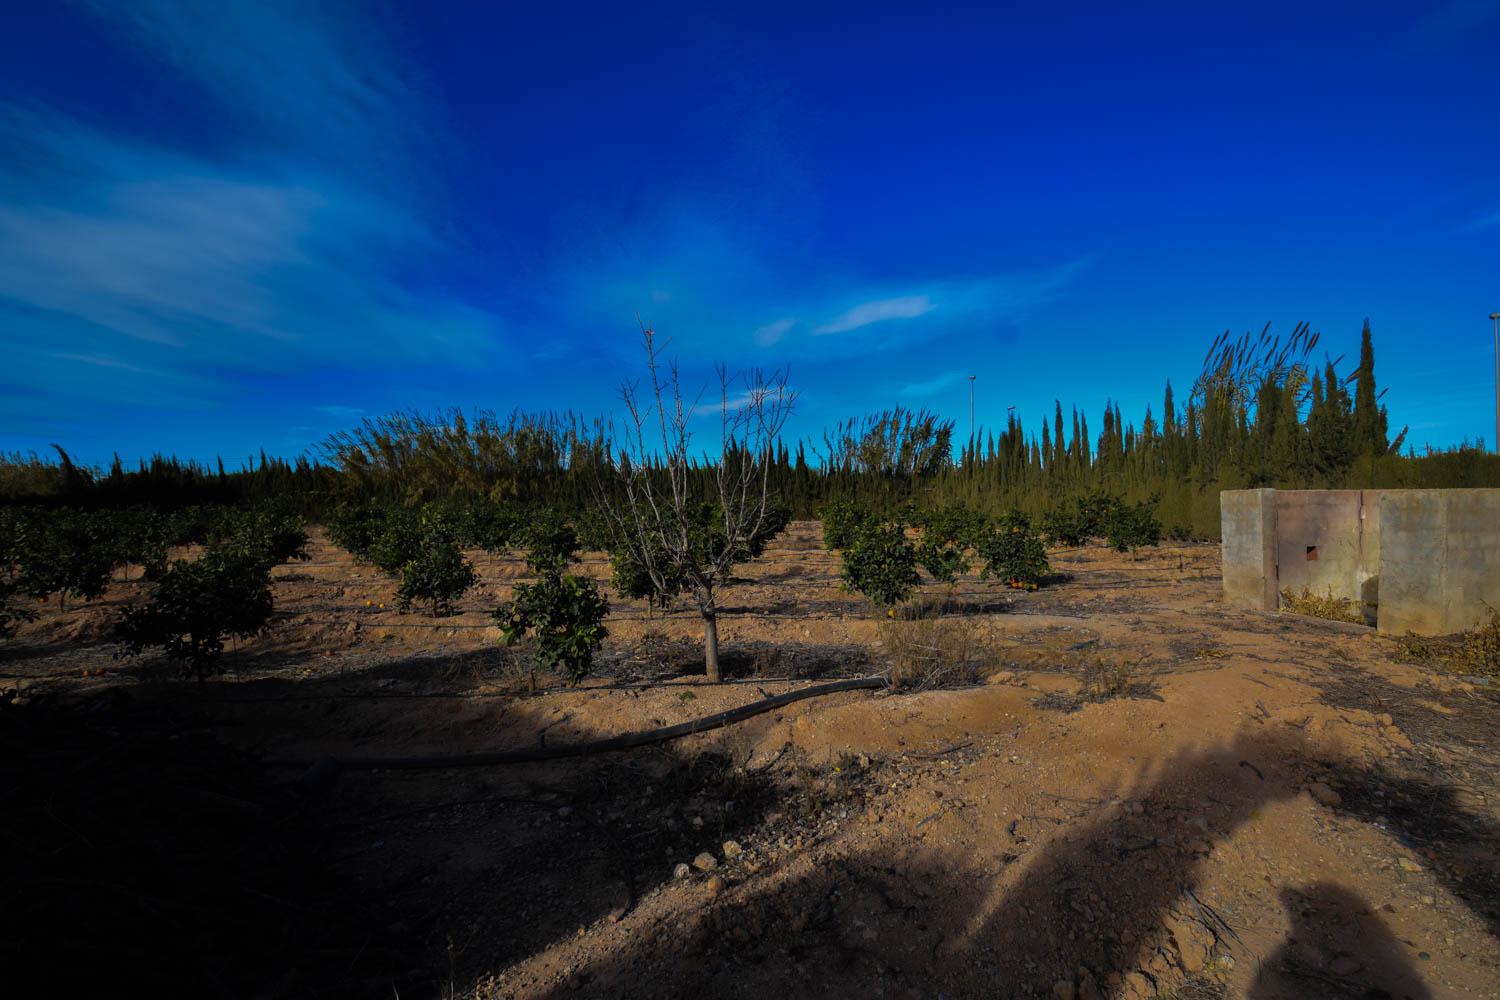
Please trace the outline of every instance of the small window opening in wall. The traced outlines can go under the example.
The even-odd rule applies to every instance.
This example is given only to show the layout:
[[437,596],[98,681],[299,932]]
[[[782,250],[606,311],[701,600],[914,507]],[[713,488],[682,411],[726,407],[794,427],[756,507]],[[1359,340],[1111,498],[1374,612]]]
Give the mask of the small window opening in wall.
[[1318,547],[1314,545],[1306,547],[1306,561],[1318,561]]

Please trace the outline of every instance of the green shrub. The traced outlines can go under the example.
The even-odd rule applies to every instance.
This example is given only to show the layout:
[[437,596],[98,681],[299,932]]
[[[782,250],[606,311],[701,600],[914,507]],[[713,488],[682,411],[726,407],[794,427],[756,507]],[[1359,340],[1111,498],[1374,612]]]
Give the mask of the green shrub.
[[589,505],[578,511],[573,519],[577,535],[581,545],[588,550],[606,552],[614,551],[618,540],[608,518],[595,506]]
[[608,634],[602,623],[609,610],[608,603],[591,580],[576,576],[545,573],[533,584],[516,584],[511,601],[500,606],[493,615],[509,646],[528,634],[533,637],[535,661],[546,669],[561,668],[566,672],[569,682],[576,684],[591,668],[593,656]]
[[513,505],[481,499],[469,505],[464,509],[459,540],[461,544],[475,547],[490,553],[504,552],[519,539],[523,522],[522,514]]
[[924,533],[916,549],[917,561],[936,581],[943,583],[954,583],[958,577],[969,569],[970,565],[965,546],[952,540],[942,540]]
[[158,579],[166,570],[169,546],[173,543],[170,518],[149,510],[127,510],[115,512],[109,517],[114,541],[114,561],[116,565],[136,564],[143,567],[145,577],[149,580]]
[[15,585],[20,592],[42,601],[57,593],[65,607],[67,595],[88,599],[102,596],[118,557],[118,546],[106,516],[68,510],[35,513],[21,518],[13,544],[17,570]]
[[854,500],[832,500],[823,505],[819,512],[824,532],[824,545],[828,550],[845,549],[852,545],[861,530],[871,524],[874,519],[869,510]]
[[791,520],[791,508],[783,504],[772,502],[767,507],[759,527],[752,532],[747,545],[741,548],[746,560],[760,557],[768,545],[787,528]]
[[1055,544],[1073,547],[1085,544],[1090,537],[1086,532],[1083,519],[1074,500],[1064,500],[1052,509],[1043,514],[1040,524],[1042,533]]
[[415,601],[424,601],[428,603],[434,617],[453,614],[453,604],[477,582],[477,576],[472,566],[463,555],[457,543],[434,536],[419,552],[417,556],[402,566],[396,601],[397,608],[402,611],[409,610]]
[[649,607],[669,608],[683,590],[685,584],[680,569],[670,564],[663,553],[654,561],[658,575],[662,577],[665,586],[659,587],[645,565],[630,550],[622,549],[611,554],[611,563],[613,571],[612,586],[623,596],[636,599],[646,599]]
[[1108,543],[1119,552],[1135,552],[1139,547],[1159,545],[1163,531],[1162,525],[1155,515],[1157,501],[1155,497],[1137,504],[1117,503],[1110,512],[1106,522],[1105,533]]
[[344,501],[337,505],[325,526],[329,539],[360,560],[369,560],[372,549],[385,527],[385,513],[380,507],[370,501]]
[[292,560],[306,561],[309,557],[307,550],[309,541],[304,522],[300,517],[282,512],[270,507],[256,507],[240,510],[230,510],[225,513],[215,531],[216,544],[227,550],[248,558],[261,560],[268,568]]
[[522,532],[528,567],[537,574],[559,573],[578,553],[580,546],[576,531],[570,522],[561,514],[552,510],[542,509],[535,513],[530,523]]
[[444,526],[441,519],[435,519],[424,526],[420,511],[405,506],[391,506],[384,511],[380,526],[367,551],[368,561],[390,575],[398,575],[406,564],[419,558],[424,547]]
[[1036,590],[1050,569],[1044,544],[1026,516],[1018,511],[1012,511],[1001,518],[979,547],[979,556],[986,561],[981,576],[986,579],[995,578],[1005,581],[1012,588]]
[[930,509],[923,514],[921,526],[926,530],[933,531],[941,537],[959,542],[971,548],[975,547],[986,535],[990,527],[990,519],[986,514],[957,503]]
[[1165,537],[1175,542],[1194,542],[1207,540],[1193,530],[1191,526],[1179,523],[1171,526],[1165,530]]
[[900,522],[866,524],[842,552],[842,579],[848,588],[862,594],[878,605],[893,607],[907,600],[919,582],[916,551]]
[[1102,490],[1095,490],[1075,499],[1081,529],[1088,538],[1104,537],[1112,513],[1121,503],[1120,498],[1115,495]]
[[971,566],[966,552],[983,538],[988,522],[983,515],[959,505],[950,505],[945,507],[921,512],[918,516],[922,529],[922,536],[917,548],[917,560],[936,581],[952,583]]
[[249,638],[263,631],[273,609],[268,565],[263,557],[232,548],[212,548],[196,561],[176,560],[156,584],[148,604],[127,608],[113,629],[125,656],[137,655],[149,648],[161,648],[170,659],[181,661],[187,674],[201,678],[216,670],[226,637]]
[[1041,529],[1044,535],[1054,543],[1069,546],[1080,546],[1095,538],[1105,537],[1111,518],[1121,502],[1115,495],[1096,490],[1083,495],[1067,497],[1057,502],[1041,519]]
[[34,620],[37,614],[33,609],[16,600],[16,592],[14,584],[7,580],[0,582],[0,639],[13,637],[22,623]]

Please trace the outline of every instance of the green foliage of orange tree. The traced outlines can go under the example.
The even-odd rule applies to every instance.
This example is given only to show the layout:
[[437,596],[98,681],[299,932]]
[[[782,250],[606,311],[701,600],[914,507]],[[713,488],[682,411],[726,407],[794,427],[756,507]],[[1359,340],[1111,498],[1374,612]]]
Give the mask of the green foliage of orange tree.
[[577,554],[580,545],[574,527],[555,512],[542,511],[525,531],[527,565],[537,576],[536,582],[515,584],[511,599],[498,607],[493,615],[508,646],[530,635],[536,663],[546,669],[563,669],[570,684],[576,684],[591,669],[593,657],[609,633],[603,623],[610,606],[593,580],[564,571]]

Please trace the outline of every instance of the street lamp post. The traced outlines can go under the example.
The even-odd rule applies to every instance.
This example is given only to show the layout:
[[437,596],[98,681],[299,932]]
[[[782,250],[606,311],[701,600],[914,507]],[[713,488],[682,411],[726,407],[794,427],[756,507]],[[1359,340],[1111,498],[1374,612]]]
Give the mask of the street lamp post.
[[1496,453],[1500,455],[1500,312],[1492,312],[1489,317],[1494,325],[1495,366],[1496,384],[1496,437],[1494,446]]

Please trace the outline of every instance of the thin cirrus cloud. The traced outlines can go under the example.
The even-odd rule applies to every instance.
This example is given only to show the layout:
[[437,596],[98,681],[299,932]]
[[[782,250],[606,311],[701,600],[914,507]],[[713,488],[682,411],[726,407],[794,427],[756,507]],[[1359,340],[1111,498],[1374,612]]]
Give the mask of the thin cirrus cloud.
[[[133,0],[129,3],[88,0],[82,5],[114,32],[164,63],[202,91],[229,120],[238,136],[281,146],[290,143],[321,158],[350,163],[372,154],[386,161],[399,152],[411,129],[433,117],[421,114],[422,107],[374,9],[363,10],[358,17],[339,17],[338,8],[295,0],[225,0],[213,3],[182,3],[177,0]],[[391,121],[399,121],[404,136],[392,142]]]
[[785,318],[765,324],[756,329],[752,335],[756,344],[764,347],[773,345],[779,342],[790,332],[797,322],[795,318]]
[[431,242],[421,222],[391,203],[295,167],[230,170],[164,149],[126,143],[61,120],[26,125],[15,114],[0,123],[0,142],[26,142],[34,162],[72,166],[64,182],[55,182],[51,170],[0,173],[0,300],[35,311],[66,316],[113,335],[124,363],[147,367],[198,361],[251,370],[274,369],[294,362],[346,356],[350,349],[392,351],[469,346],[482,336],[483,316],[457,302],[423,297],[388,280],[400,249]]
[[[172,67],[227,131],[209,153],[188,143],[84,122],[55,106],[0,104],[0,147],[10,151],[0,164],[0,346],[17,358],[21,382],[63,400],[203,406],[237,391],[237,381],[322,364],[396,364],[477,356],[494,349],[499,324],[491,315],[450,293],[423,289],[401,280],[409,260],[441,260],[452,251],[433,234],[422,199],[392,182],[411,142],[384,123],[426,121],[433,116],[405,114],[416,101],[400,84],[377,35],[350,24],[334,24],[315,5],[229,3],[197,6],[143,0],[129,5],[91,5],[118,41]],[[107,370],[130,380],[99,395],[98,375]]]
[[728,217],[711,205],[683,200],[619,230],[581,232],[569,242],[570,252],[545,290],[550,310],[560,310],[563,327],[591,332],[602,348],[633,359],[638,339],[633,316],[671,341],[673,352],[707,359],[753,347],[763,358],[795,361],[844,357],[894,349],[977,324],[1011,322],[1027,309],[1056,297],[1093,261],[1089,255],[1048,267],[939,278],[905,285],[875,284],[862,280],[845,264],[836,278],[825,273],[826,262],[809,261],[759,228]]
[[882,299],[860,303],[828,322],[815,328],[811,332],[815,336],[845,333],[885,321],[912,319],[923,316],[937,308],[927,294]]
[[[778,320],[756,329],[753,338],[759,346],[780,345],[782,350],[828,357],[896,349],[937,336],[1016,321],[1026,310],[1055,299],[1094,260],[1091,254],[1050,268],[1017,271],[976,278],[953,279],[895,293],[867,293],[850,296],[823,296],[824,306],[801,309],[798,314],[827,317],[809,324],[795,319]],[[799,340],[799,334],[805,330],[807,338]]]
[[901,387],[897,392],[898,398],[922,398],[934,396],[960,383],[968,377],[964,372],[948,372],[923,381],[910,383]]
[[349,419],[361,417],[366,413],[363,408],[337,404],[325,404],[314,408],[319,412],[328,416],[344,419]]

